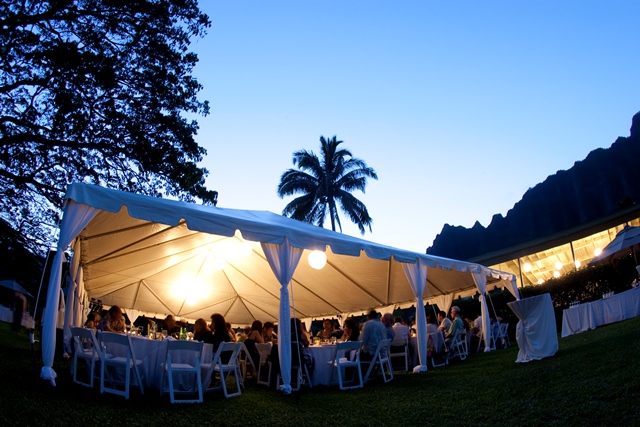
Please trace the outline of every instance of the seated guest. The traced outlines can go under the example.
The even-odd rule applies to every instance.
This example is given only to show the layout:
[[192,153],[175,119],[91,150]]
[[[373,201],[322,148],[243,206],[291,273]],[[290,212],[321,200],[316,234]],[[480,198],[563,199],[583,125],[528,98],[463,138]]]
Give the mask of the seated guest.
[[395,333],[393,329],[393,317],[391,313],[386,313],[382,316],[381,321],[385,327],[386,331],[386,338],[392,340],[395,338]]
[[109,309],[107,314],[103,317],[98,325],[98,329],[102,331],[110,332],[123,333],[125,332],[125,322],[123,314],[121,308],[115,305]]
[[271,342],[275,344],[277,342],[277,338],[274,332],[274,327],[275,327],[273,323],[269,321],[268,321],[264,323],[262,333],[262,337],[264,342]]
[[195,321],[194,330],[194,334],[193,339],[196,341],[200,341],[206,343],[213,344],[213,335],[206,322],[204,318],[200,318]]
[[84,325],[87,329],[88,328],[96,329],[96,327],[99,322],[99,315],[96,313],[92,312],[88,314],[87,319]]
[[445,335],[445,339],[448,343],[454,338],[457,333],[461,333],[464,329],[463,321],[460,317],[460,308],[454,305],[451,309],[451,315],[454,319],[449,329]]
[[406,338],[410,337],[410,330],[408,326],[403,323],[403,320],[401,316],[396,316],[395,318],[395,322],[393,326],[393,329],[395,334],[395,338],[405,339]]
[[291,318],[291,339],[292,343],[294,342],[298,342],[305,348],[309,347],[310,341],[308,334],[304,328],[301,321],[296,318]]
[[173,334],[181,332],[180,331],[180,327],[177,323],[173,315],[169,315],[164,319],[163,323],[164,325],[163,329],[166,329],[169,336]]
[[233,342],[237,342],[237,337],[235,332],[232,327],[232,325],[228,322],[226,322],[226,326],[230,337]]
[[334,338],[339,339],[342,337],[343,333],[343,332],[340,328],[339,323],[335,323],[334,325],[333,323],[333,330],[330,336],[331,337],[336,337]]
[[371,361],[375,355],[378,345],[382,340],[387,339],[387,332],[384,324],[378,319],[378,315],[375,310],[371,310],[367,315],[368,320],[364,323],[361,336],[362,346],[362,350],[360,353],[361,360],[365,361]]
[[342,341],[359,341],[360,331],[356,323],[354,318],[350,317],[345,320],[343,330]]
[[247,340],[251,340],[255,343],[264,343],[264,341],[262,333],[263,329],[263,325],[261,321],[259,320],[255,320],[252,324],[249,332],[247,335]]
[[433,315],[429,314],[426,316],[427,326],[427,334],[432,334],[438,332],[438,327],[435,323]]
[[237,338],[237,342],[242,342],[244,343],[248,336],[251,331],[251,327],[249,326],[242,328],[242,331]]
[[321,331],[320,330],[316,336],[323,339],[328,339],[330,338],[332,333],[333,333],[333,328],[331,320],[327,319],[326,318],[323,322],[323,328]]
[[263,326],[262,322],[259,320],[254,320],[247,334],[247,336],[244,342],[248,352],[253,361],[253,366],[258,367],[259,365],[260,356],[256,348],[256,343],[263,344],[264,342],[262,334]]
[[214,313],[211,317],[211,326],[213,334],[213,338],[214,352],[222,342],[230,342],[232,341],[227,328],[225,319],[222,315],[218,313]]
[[448,319],[445,312],[443,311],[439,311],[438,314],[438,321],[440,325],[439,325],[438,329],[446,333],[449,330],[451,326],[451,320]]

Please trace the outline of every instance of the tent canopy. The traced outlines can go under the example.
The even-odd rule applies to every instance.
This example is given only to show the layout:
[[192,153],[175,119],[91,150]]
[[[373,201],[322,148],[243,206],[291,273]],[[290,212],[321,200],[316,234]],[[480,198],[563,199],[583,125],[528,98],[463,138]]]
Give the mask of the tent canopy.
[[[55,345],[55,326],[58,304],[63,251],[71,244],[74,254],[71,264],[72,289],[68,290],[64,324],[66,332],[71,324],[81,324],[88,297],[100,298],[106,305],[120,305],[134,319],[138,313],[173,314],[187,319],[206,318],[218,311],[229,323],[250,324],[254,319],[279,321],[280,335],[279,355],[284,391],[290,392],[291,355],[290,348],[290,317],[309,318],[348,313],[412,302],[416,304],[420,365],[414,368],[415,373],[426,370],[426,327],[423,298],[479,290],[484,295],[487,282],[500,282],[519,298],[514,276],[482,266],[393,248],[338,233],[267,212],[216,208],[121,192],[85,184],[74,184],[68,187],[57,252],[53,264],[43,328],[43,365],[41,377],[55,382],[56,374],[52,368]],[[324,268],[314,269],[307,262],[308,254],[315,250],[325,251],[327,260]],[[483,313],[488,309],[483,301]]]
[[[425,297],[467,291],[475,292],[476,286],[470,273],[483,273],[491,280],[511,281],[513,276],[478,265],[388,247],[307,224],[265,211],[250,211],[209,207],[121,192],[84,184],[74,184],[68,188],[67,199],[99,210],[79,234],[74,248],[82,269],[84,285],[87,296],[101,299],[103,303],[160,315],[172,314],[189,319],[209,318],[212,313],[219,312],[232,324],[249,324],[256,319],[273,321],[278,319],[280,285],[266,259],[260,243],[282,244],[286,237],[291,246],[305,250],[291,281],[292,307],[300,318],[318,317],[359,311],[414,301],[414,294],[400,263],[421,263],[429,268]],[[315,249],[326,252],[327,265],[318,271],[306,262],[309,252]]]

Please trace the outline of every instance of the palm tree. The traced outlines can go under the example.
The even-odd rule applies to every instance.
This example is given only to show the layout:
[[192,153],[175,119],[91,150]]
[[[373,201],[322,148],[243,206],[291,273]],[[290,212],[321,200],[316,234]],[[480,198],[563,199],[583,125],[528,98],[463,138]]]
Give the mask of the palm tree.
[[377,175],[373,168],[368,167],[363,160],[352,157],[351,151],[337,148],[344,141],[337,141],[335,136],[329,139],[320,136],[320,143],[321,154],[320,158],[311,151],[303,150],[298,151],[293,154],[293,164],[299,169],[290,169],[282,174],[277,191],[280,198],[297,194],[303,194],[290,202],[284,209],[282,214],[291,218],[323,227],[327,214],[330,218],[332,230],[336,231],[336,222],[341,232],[342,229],[337,209],[338,204],[345,215],[358,226],[361,234],[365,234],[365,226],[371,231],[372,220],[364,204],[350,193],[358,189],[364,193],[368,178],[378,179]]

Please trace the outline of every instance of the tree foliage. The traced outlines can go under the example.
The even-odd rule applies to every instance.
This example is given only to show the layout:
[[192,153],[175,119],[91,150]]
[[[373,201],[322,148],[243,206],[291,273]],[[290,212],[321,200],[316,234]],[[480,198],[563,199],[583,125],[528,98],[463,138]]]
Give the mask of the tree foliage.
[[365,205],[350,193],[360,189],[364,194],[368,178],[378,179],[376,172],[360,159],[353,157],[350,151],[337,148],[344,141],[337,141],[335,136],[329,139],[320,136],[320,158],[311,151],[303,150],[298,151],[293,154],[293,164],[299,169],[289,169],[283,173],[277,191],[280,198],[297,194],[302,194],[290,202],[281,213],[292,218],[323,227],[327,214],[330,218],[332,230],[336,231],[336,222],[341,232],[342,228],[337,208],[338,204],[348,218],[357,225],[361,233],[365,234],[365,226],[371,231],[372,220]]
[[47,244],[46,231],[55,229],[67,184],[81,181],[154,196],[166,195],[192,201],[199,199],[206,203],[215,203],[217,193],[206,189],[203,183],[208,171],[196,165],[207,152],[193,140],[199,126],[196,121],[187,120],[182,113],[207,115],[208,103],[196,99],[201,86],[191,74],[198,57],[187,50],[191,37],[202,37],[210,24],[207,16],[200,11],[196,0],[33,0],[11,1],[0,0],[0,213],[13,227],[32,239],[31,245]]

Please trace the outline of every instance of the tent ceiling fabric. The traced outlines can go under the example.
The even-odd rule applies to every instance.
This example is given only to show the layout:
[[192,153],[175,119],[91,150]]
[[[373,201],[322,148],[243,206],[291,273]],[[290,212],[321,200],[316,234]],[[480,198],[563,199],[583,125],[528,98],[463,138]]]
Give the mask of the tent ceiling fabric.
[[[427,286],[423,297],[474,290],[475,286],[471,273],[484,273],[491,280],[512,280],[512,275],[478,265],[392,248],[303,223],[266,211],[237,210],[204,206],[122,192],[85,184],[72,184],[68,189],[66,198],[100,210],[78,237],[81,243],[79,253],[87,296],[101,299],[107,305],[118,305],[152,314],[171,314],[188,319],[207,318],[214,312],[222,313],[233,324],[249,324],[255,319],[274,321],[278,319],[280,286],[265,257],[260,242],[281,244],[286,237],[291,245],[305,250],[291,281],[291,310],[301,318],[326,316],[409,302],[415,298],[400,262],[413,263],[420,262],[428,267]],[[307,262],[308,253],[315,248],[326,252],[328,262],[322,270],[314,270]]]

